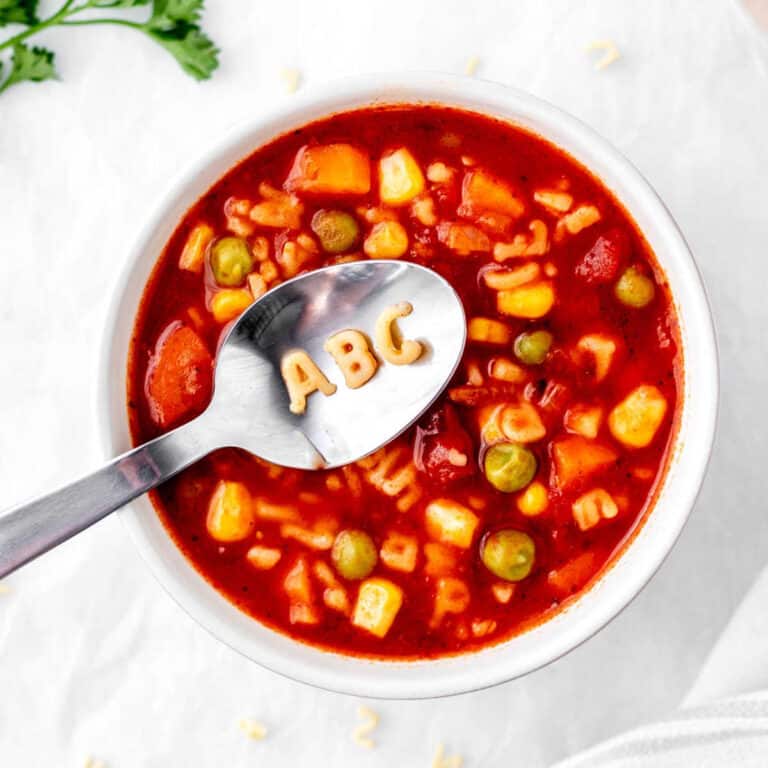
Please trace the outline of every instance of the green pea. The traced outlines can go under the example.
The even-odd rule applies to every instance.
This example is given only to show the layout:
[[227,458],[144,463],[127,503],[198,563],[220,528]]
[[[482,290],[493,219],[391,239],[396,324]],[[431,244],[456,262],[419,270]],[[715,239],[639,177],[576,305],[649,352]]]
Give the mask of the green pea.
[[515,339],[514,346],[514,350],[515,354],[521,362],[530,365],[538,365],[542,363],[546,357],[551,347],[554,338],[550,332],[543,330],[522,333]]
[[349,529],[341,531],[336,537],[331,553],[331,558],[338,573],[346,579],[357,580],[364,578],[372,572],[378,560],[377,550],[370,536],[364,531]]
[[497,489],[506,493],[518,491],[528,485],[534,478],[537,468],[537,461],[535,456],[530,450],[523,446],[515,443],[499,443],[490,447],[484,457],[484,469],[487,480]]
[[326,209],[320,209],[314,215],[311,222],[311,228],[317,236],[324,251],[333,254],[338,254],[349,250],[354,247],[359,238],[360,230],[358,223],[354,217],[345,211]]
[[253,268],[253,258],[248,244],[242,239],[235,237],[225,237],[216,241],[211,248],[210,263],[216,283],[221,286],[232,287],[242,285]]
[[655,296],[655,286],[653,280],[643,273],[638,267],[633,265],[626,269],[615,285],[614,292],[618,300],[625,305],[634,308],[642,308],[649,304]]
[[503,529],[487,535],[482,541],[481,550],[481,558],[486,568],[499,578],[508,581],[517,582],[527,577],[532,570],[535,558],[535,544],[531,537],[523,532],[511,529]]

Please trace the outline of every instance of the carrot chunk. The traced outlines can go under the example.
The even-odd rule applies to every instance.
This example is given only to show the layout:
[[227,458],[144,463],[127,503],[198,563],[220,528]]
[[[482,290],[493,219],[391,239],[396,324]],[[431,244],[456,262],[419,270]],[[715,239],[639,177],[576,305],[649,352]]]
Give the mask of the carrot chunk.
[[558,568],[550,571],[547,576],[548,585],[559,595],[563,597],[572,594],[581,588],[594,573],[596,566],[596,555],[590,550],[577,556]]
[[472,217],[490,211],[501,213],[514,217],[520,217],[525,212],[525,205],[522,199],[511,186],[484,169],[479,168],[471,170],[465,174],[462,186],[462,203],[458,211],[460,215]]
[[321,194],[367,194],[371,187],[370,159],[367,153],[349,144],[339,143],[333,144],[302,147],[297,154],[285,185],[288,191]]
[[597,442],[578,436],[574,436],[556,440],[551,445],[550,449],[553,462],[553,472],[552,483],[560,489],[564,489],[601,471],[606,469],[616,461],[618,456],[614,450]]
[[165,329],[158,340],[147,371],[145,388],[153,421],[164,428],[176,423],[184,417],[202,411],[210,398],[212,389],[213,360],[203,341],[194,330],[175,321]]

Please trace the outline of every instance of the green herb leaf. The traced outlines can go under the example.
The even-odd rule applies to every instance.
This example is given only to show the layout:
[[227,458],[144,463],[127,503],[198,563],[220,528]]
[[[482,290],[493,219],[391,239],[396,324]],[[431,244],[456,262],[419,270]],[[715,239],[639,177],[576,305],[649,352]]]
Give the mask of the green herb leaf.
[[154,29],[161,29],[165,31],[172,31],[181,24],[192,26],[198,26],[201,12],[203,8],[204,0],[153,0],[153,12],[148,24]]
[[214,44],[201,30],[198,24],[203,6],[203,0],[154,0],[152,16],[144,26],[145,31],[175,57],[183,70],[198,80],[208,79],[218,65],[218,50]]
[[204,80],[209,78],[218,65],[218,50],[212,41],[198,29],[193,26],[188,26],[182,29],[176,28],[171,31],[164,31],[148,28],[147,33],[173,55],[186,73],[199,80]]
[[106,8],[130,8],[144,6],[149,4],[152,0],[89,0],[88,7],[105,9]]
[[38,0],[0,0],[0,26],[11,24],[21,24],[29,26],[36,24],[38,20],[36,14],[37,4]]
[[13,48],[13,52],[11,64],[11,71],[8,77],[0,86],[0,93],[15,84],[26,81],[38,82],[56,77],[54,62],[54,52],[38,47],[29,47],[21,43],[16,43]]

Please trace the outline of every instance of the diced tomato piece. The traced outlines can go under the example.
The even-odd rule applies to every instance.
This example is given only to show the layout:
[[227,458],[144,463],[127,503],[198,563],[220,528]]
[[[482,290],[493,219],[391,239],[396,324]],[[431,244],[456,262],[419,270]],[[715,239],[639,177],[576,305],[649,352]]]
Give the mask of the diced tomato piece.
[[622,265],[627,261],[631,248],[629,239],[625,231],[614,227],[598,237],[593,246],[576,266],[575,273],[589,284],[603,284],[613,282],[616,278]]
[[552,470],[552,484],[559,488],[564,489],[598,472],[606,469],[617,461],[618,455],[613,449],[595,441],[586,439],[580,436],[573,436],[556,440],[549,446],[553,463]]
[[167,428],[187,416],[201,412],[208,403],[212,391],[213,359],[200,336],[192,329],[175,321],[169,325],[159,337],[146,374],[145,388],[152,418],[160,427]]
[[437,484],[445,485],[472,475],[476,469],[472,440],[462,426],[452,405],[446,404],[443,408],[431,414],[424,425],[417,427],[414,448],[414,462],[417,468]]

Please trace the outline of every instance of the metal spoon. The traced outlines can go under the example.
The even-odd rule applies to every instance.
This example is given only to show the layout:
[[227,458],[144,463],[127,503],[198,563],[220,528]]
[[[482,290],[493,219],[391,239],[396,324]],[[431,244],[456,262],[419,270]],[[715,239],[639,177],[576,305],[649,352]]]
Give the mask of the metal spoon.
[[[330,468],[349,463],[377,450],[410,426],[435,401],[457,368],[465,345],[466,321],[461,301],[449,283],[432,271],[414,264],[390,261],[364,261],[325,268],[285,282],[258,300],[236,320],[217,353],[213,399],[205,412],[192,421],[118,457],[98,471],[48,495],[0,513],[0,578],[25,564],[153,488],[212,451],[224,447],[240,447],[271,462],[301,469]],[[411,302],[414,313],[400,323],[404,336],[421,341],[425,351],[414,364],[399,366],[381,363],[372,379],[358,389],[347,388],[340,370],[323,346],[329,335],[352,327],[370,335],[382,310],[402,301]],[[297,348],[305,350],[337,388],[335,395],[311,394],[304,415],[291,415],[287,392],[279,370],[282,354]]]

